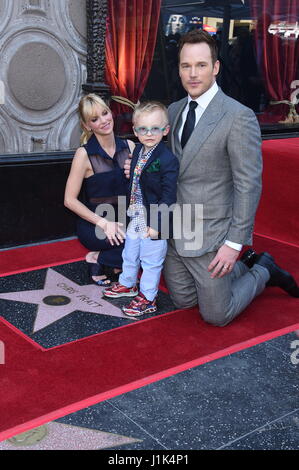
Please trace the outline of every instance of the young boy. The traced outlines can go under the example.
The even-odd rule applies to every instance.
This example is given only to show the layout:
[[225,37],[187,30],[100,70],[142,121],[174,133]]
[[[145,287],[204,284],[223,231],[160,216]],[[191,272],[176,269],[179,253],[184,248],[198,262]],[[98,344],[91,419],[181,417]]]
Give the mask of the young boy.
[[[162,211],[161,204],[166,208],[176,203],[176,194],[179,165],[178,159],[165,145],[162,140],[169,132],[167,111],[163,104],[156,102],[147,102],[139,105],[133,113],[133,129],[140,142],[135,148],[132,159],[130,174],[130,202],[128,212],[130,222],[127,231],[125,245],[123,252],[123,270],[119,278],[119,282],[104,291],[104,296],[111,298],[130,297],[135,297],[128,306],[122,308],[125,314],[132,317],[137,317],[157,310],[156,299],[161,272],[167,249],[167,239],[172,230],[172,223],[171,210]],[[140,281],[140,293],[136,285],[140,264],[143,270]],[[154,218],[150,206],[155,209],[160,208],[156,213]],[[170,229],[165,231],[165,226]]]

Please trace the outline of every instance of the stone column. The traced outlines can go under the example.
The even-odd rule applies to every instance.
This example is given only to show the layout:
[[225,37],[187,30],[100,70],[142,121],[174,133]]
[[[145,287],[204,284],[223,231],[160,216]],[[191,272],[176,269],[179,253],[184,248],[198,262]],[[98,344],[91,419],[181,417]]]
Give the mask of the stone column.
[[105,72],[105,43],[107,10],[108,10],[107,0],[86,0],[87,20],[87,83],[82,85],[84,92],[89,93],[96,93],[105,99],[109,99],[110,95],[110,87],[104,82]]

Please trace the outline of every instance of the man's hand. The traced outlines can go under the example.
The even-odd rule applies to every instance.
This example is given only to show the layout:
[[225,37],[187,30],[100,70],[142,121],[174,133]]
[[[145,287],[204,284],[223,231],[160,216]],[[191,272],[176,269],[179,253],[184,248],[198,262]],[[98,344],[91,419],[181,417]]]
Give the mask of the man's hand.
[[208,267],[208,271],[212,273],[210,277],[213,278],[218,277],[218,278],[222,277],[228,273],[231,272],[238,257],[240,252],[232,248],[225,244],[218,249],[217,254]]
[[127,179],[131,178],[130,177],[130,170],[131,164],[132,154],[129,154],[129,158],[125,160],[124,167],[124,173]]

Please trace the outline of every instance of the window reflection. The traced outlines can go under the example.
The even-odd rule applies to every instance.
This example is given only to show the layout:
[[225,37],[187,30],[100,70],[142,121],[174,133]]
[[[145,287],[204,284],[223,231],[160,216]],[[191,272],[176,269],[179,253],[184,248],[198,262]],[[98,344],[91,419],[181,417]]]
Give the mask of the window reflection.
[[299,35],[299,26],[297,20],[296,23],[290,24],[292,23],[282,22],[278,22],[270,24],[268,31],[272,34],[275,35],[275,34],[285,38],[293,38],[297,39]]
[[168,21],[165,28],[165,34],[166,36],[173,35],[177,33],[179,34],[183,34],[188,31],[187,30],[187,20],[186,16],[178,14],[171,14],[168,19]]
[[[263,129],[293,128],[299,124],[297,97],[299,78],[298,68],[299,58],[299,2],[292,0],[232,0],[228,2],[223,0],[205,0],[190,2],[175,0],[162,0],[160,36],[157,45],[152,70],[144,95],[148,99],[156,98],[168,103],[182,98],[185,94],[179,80],[177,51],[179,39],[183,33],[195,28],[203,28],[213,35],[218,45],[221,70],[217,80],[224,92],[252,109],[256,114]],[[159,70],[159,80],[155,78],[154,70]]]

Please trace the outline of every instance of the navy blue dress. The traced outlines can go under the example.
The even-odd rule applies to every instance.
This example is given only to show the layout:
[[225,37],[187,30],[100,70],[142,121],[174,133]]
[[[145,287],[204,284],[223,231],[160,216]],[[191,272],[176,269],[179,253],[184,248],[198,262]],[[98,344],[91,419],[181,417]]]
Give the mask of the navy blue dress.
[[[129,182],[125,176],[123,168],[130,151],[127,141],[119,138],[115,136],[116,150],[113,159],[103,149],[94,135],[92,135],[85,146],[94,174],[83,181],[83,191],[84,203],[88,208],[94,212],[99,204],[109,204],[113,206],[116,216],[115,221],[117,221],[118,210],[118,196],[127,196]],[[104,240],[96,237],[95,225],[81,218],[78,218],[77,227],[77,234],[80,241],[89,251],[100,251],[99,263],[104,265],[116,268],[122,268],[122,252],[124,244],[111,246],[107,238]]]

